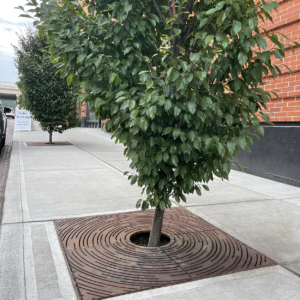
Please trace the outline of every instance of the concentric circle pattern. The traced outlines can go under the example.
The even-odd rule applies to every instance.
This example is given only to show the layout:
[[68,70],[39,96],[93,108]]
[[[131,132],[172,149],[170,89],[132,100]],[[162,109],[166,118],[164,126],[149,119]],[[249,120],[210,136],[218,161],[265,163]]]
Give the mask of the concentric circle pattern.
[[210,277],[275,265],[275,262],[186,210],[182,208],[174,208],[165,212],[163,233],[170,237],[170,244],[157,248],[140,247],[130,242],[130,236],[139,232],[150,231],[154,211],[138,212],[72,219],[56,221],[57,228],[63,247],[80,294],[83,300],[98,300],[129,293]]

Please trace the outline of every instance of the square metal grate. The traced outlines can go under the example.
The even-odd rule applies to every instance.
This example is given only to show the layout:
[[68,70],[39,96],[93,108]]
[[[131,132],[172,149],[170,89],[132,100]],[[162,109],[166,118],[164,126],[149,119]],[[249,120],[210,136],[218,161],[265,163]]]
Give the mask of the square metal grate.
[[98,300],[120,295],[211,277],[260,268],[277,264],[276,262],[215,227],[209,223],[183,208],[174,208],[165,211],[163,227],[162,232],[170,238],[170,242],[166,245],[156,248],[149,248],[135,245],[130,241],[130,237],[140,232],[150,232],[154,211],[137,212],[61,220],[55,222],[61,243],[80,294],[83,300]]

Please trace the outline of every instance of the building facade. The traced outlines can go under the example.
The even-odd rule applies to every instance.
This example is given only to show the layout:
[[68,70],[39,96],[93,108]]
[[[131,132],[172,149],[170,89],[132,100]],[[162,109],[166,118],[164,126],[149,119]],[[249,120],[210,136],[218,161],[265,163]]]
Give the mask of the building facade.
[[[251,153],[240,150],[239,155],[236,161],[242,164],[245,168],[245,172],[300,187],[300,81],[300,48],[285,46],[285,57],[282,61],[272,56],[274,62],[280,69],[282,73],[276,78],[270,76],[263,80],[267,82],[263,88],[266,90],[276,92],[279,96],[278,100],[275,96],[267,103],[268,108],[265,112],[269,115],[271,120],[277,126],[272,126],[264,125],[265,133],[264,137],[257,141],[250,147]],[[282,37],[284,44],[289,44],[293,41],[300,42],[300,0],[279,0],[278,12],[272,13],[274,24],[270,21],[264,23],[260,23],[261,32],[265,29],[270,36],[273,33],[283,33],[289,40]],[[288,70],[285,65],[291,69],[293,73]],[[266,33],[262,35],[266,38]],[[269,47],[274,46],[269,43]]]

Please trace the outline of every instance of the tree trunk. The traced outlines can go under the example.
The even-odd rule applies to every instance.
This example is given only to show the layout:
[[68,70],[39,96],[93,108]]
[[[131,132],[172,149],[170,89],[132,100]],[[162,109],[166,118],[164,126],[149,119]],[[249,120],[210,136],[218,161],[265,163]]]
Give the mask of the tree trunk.
[[159,208],[156,208],[153,220],[152,227],[149,239],[148,246],[149,247],[158,247],[160,243],[161,232],[162,228],[164,214],[164,210],[160,210]]
[[49,144],[52,144],[52,126],[50,126],[49,137]]

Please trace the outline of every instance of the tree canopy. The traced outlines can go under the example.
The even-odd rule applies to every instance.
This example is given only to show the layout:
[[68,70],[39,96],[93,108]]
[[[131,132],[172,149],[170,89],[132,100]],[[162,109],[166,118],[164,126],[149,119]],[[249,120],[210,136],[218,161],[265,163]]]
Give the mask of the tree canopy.
[[43,0],[43,4],[52,4],[51,8],[37,6],[36,1],[31,0],[29,5],[34,6],[36,15],[44,20],[34,22],[41,34],[46,33],[52,59],[61,70],[61,76],[86,91],[79,96],[79,100],[89,101],[103,120],[109,117],[108,128],[112,129],[117,142],[123,143],[126,148],[124,153],[131,161],[131,167],[135,173],[130,175],[131,184],[137,183],[146,193],[146,198],[139,200],[136,205],[144,210],[153,207],[161,211],[172,206],[171,196],[178,202],[186,200],[185,194],[194,193],[201,195],[202,188],[208,190],[207,183],[216,176],[227,179],[239,147],[250,152],[248,144],[258,137],[254,131],[263,136],[264,131],[259,121],[259,116],[269,123],[269,116],[261,112],[272,95],[258,86],[264,85],[263,77],[280,73],[279,67],[272,65],[272,56],[282,59],[284,55],[284,45],[276,34],[264,31],[264,38],[258,26],[259,20],[272,20],[270,13],[278,7],[278,2],[245,0],[187,0],[183,1],[161,0],[120,0],[84,0],[83,7],[75,1],[63,0],[59,2]]
[[65,79],[61,79],[56,67],[52,62],[47,52],[47,40],[46,35],[38,35],[38,31],[31,29],[27,29],[24,34],[18,35],[19,45],[15,47],[15,64],[18,70],[19,80],[17,84],[21,92],[19,106],[28,110],[33,114],[35,119],[39,121],[42,129],[49,132],[51,137],[53,132],[62,132],[67,129],[74,127],[78,125],[78,119],[76,115],[76,107],[77,97],[74,92],[74,86],[68,86]]

